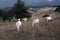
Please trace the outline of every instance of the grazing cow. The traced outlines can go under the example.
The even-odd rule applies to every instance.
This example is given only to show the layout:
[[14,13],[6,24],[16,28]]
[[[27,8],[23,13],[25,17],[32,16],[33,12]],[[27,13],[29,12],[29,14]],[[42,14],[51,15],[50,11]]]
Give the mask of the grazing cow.
[[17,30],[19,31],[22,23],[19,18],[18,21],[16,23]]
[[39,24],[39,19],[34,19],[32,22],[32,23],[33,28],[35,24]]
[[47,22],[52,21],[52,17],[46,17]]
[[21,20],[26,21],[27,21],[27,18],[24,18]]

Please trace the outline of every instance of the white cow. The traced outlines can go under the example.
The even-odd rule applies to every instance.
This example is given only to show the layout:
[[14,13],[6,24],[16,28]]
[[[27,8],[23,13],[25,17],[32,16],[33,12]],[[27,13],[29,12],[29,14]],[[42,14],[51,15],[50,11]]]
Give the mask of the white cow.
[[23,21],[27,21],[27,18],[23,18]]
[[19,31],[22,24],[22,23],[19,18],[18,21],[16,23],[17,30]]
[[32,22],[32,23],[33,28],[35,24],[39,24],[39,19],[34,19]]
[[48,16],[50,17],[46,17],[47,22],[51,21],[52,19],[52,17]]

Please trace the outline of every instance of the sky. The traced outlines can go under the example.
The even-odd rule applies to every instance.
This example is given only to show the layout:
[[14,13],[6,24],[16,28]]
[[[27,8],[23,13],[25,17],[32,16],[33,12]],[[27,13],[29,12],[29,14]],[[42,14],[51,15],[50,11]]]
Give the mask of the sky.
[[9,7],[13,6],[14,4],[15,2],[16,4],[17,0],[0,0],[0,8]]
[[[43,6],[46,5],[44,6],[49,5],[60,5],[60,0],[22,0],[25,4],[27,6],[38,6],[36,7],[41,6]],[[0,0],[0,8],[8,7],[12,7],[14,4],[15,2],[16,4],[17,0]]]
[[25,0],[27,1],[24,0],[25,4],[25,5],[30,6],[39,6],[50,5],[60,5],[60,0]]

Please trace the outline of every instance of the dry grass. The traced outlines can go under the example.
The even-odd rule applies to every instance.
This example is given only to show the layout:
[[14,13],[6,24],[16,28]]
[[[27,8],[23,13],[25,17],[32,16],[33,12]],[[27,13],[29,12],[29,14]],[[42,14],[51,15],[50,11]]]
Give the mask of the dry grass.
[[50,22],[46,22],[46,21],[42,19],[41,21],[40,19],[40,24],[39,25],[35,25],[35,27],[32,27],[31,22],[32,21],[22,22],[22,28],[21,26],[19,33],[17,30],[15,24],[15,22],[0,22],[0,40],[60,40],[60,19],[56,19],[56,20]]
[[[7,23],[3,23],[1,24],[0,22],[1,27],[0,25],[0,40],[59,40],[60,38],[59,39],[60,35],[60,20],[55,20],[52,22],[44,23],[40,23],[39,27],[37,24],[35,27],[32,27],[31,22],[23,22],[23,24],[19,32],[17,30],[14,22]],[[12,24],[11,25],[11,23],[12,23]]]

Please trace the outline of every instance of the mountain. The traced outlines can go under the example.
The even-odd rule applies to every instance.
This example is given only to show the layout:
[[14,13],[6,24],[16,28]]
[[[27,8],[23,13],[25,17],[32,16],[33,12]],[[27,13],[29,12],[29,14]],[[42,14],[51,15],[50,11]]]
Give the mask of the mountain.
[[13,7],[6,7],[1,10],[8,11]]

